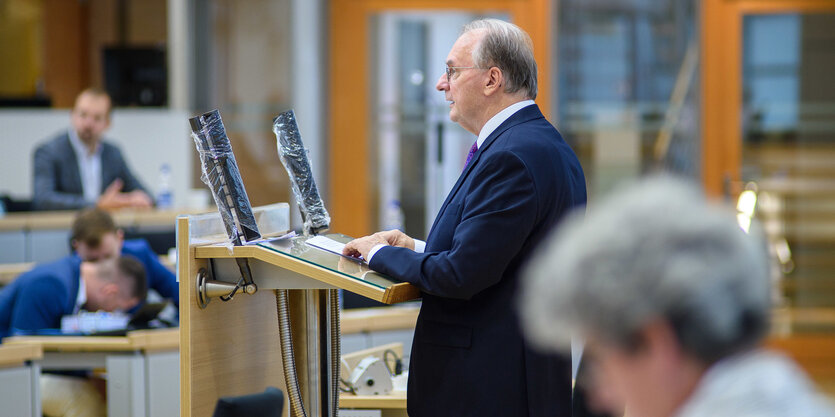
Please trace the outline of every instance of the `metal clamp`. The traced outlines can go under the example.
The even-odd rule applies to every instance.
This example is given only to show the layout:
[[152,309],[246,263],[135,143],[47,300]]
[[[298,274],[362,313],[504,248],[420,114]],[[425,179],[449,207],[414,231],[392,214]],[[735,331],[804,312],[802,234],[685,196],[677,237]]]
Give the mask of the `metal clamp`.
[[244,293],[252,295],[257,291],[257,286],[253,283],[241,285],[241,282],[236,284],[223,281],[213,280],[210,271],[205,268],[200,268],[197,274],[196,285],[197,301],[200,308],[204,310],[212,298],[219,297],[225,301],[231,300],[232,298],[239,289]]

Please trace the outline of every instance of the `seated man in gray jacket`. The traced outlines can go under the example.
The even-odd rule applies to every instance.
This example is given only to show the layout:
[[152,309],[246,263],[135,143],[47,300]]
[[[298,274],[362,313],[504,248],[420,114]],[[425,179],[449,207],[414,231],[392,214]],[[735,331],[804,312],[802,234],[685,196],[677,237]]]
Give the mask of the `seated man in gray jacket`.
[[33,207],[37,210],[60,210],[96,206],[106,209],[129,207],[147,208],[152,206],[153,202],[137,179],[129,169],[118,147],[101,139],[103,134],[110,124],[111,100],[105,91],[91,88],[80,93],[71,112],[71,128],[38,147],[34,155]]

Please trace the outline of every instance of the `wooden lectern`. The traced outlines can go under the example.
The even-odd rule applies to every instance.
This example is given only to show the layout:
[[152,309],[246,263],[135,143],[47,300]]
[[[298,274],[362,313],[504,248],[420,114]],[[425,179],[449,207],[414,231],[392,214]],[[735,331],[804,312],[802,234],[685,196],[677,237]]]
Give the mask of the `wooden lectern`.
[[[243,246],[214,243],[223,239],[220,217],[216,215],[180,216],[177,221],[178,277],[180,284],[180,323],[181,417],[211,417],[218,398],[262,392],[268,386],[279,387],[288,398],[279,332],[276,290],[286,289],[295,363],[302,398],[309,417],[326,416],[332,407],[330,362],[333,355],[328,324],[332,314],[337,313],[328,302],[328,290],[343,289],[388,304],[419,298],[419,289],[407,283],[401,283],[370,270],[365,264],[306,245],[304,237],[287,238]],[[286,231],[290,211],[285,203],[255,209],[259,229],[266,236]],[[253,295],[240,290],[231,300],[223,302],[218,296],[218,282],[234,286],[241,275],[235,258],[247,258],[257,290]],[[264,225],[259,218],[283,219],[284,226]],[[350,238],[340,235],[327,235],[333,239],[347,242]],[[282,415],[289,416],[289,398]],[[215,284],[214,289],[207,287],[206,282]]]

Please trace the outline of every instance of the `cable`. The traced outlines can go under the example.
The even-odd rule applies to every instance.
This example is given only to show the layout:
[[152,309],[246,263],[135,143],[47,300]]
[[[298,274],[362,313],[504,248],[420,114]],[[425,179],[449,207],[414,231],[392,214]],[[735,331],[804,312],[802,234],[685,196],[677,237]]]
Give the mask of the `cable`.
[[278,315],[279,333],[281,345],[282,362],[285,378],[285,382],[288,392],[288,399],[290,403],[290,414],[294,417],[307,417],[302,399],[296,370],[289,313],[288,290],[284,289],[275,290],[276,296]]
[[331,289],[327,291],[330,316],[329,325],[331,350],[330,355],[331,376],[332,416],[337,416],[339,408],[339,393],[341,389],[339,386],[341,366],[341,340],[340,317],[340,292],[336,289]]
[[345,392],[350,393],[356,395],[356,392],[353,386],[342,378],[339,378],[339,382],[344,385],[345,385],[346,389],[341,387],[338,389],[342,392]]
[[[384,350],[383,359],[384,363],[392,376],[400,375],[403,371],[402,367],[403,367],[402,361],[400,357],[391,349]],[[394,371],[389,367],[389,363],[388,356],[390,355],[394,356]]]

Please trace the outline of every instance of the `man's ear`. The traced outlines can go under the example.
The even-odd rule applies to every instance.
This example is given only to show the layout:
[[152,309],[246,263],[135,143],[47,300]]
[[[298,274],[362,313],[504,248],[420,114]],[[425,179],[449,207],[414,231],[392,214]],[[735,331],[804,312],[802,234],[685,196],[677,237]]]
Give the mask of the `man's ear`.
[[123,229],[120,228],[116,230],[116,235],[117,239],[121,244],[124,240],[124,233]]
[[502,71],[497,67],[492,67],[487,70],[487,78],[486,83],[484,87],[484,93],[486,96],[490,96],[503,89],[504,79]]
[[74,252],[78,250],[79,242],[77,239],[71,239],[70,243],[73,251]]

